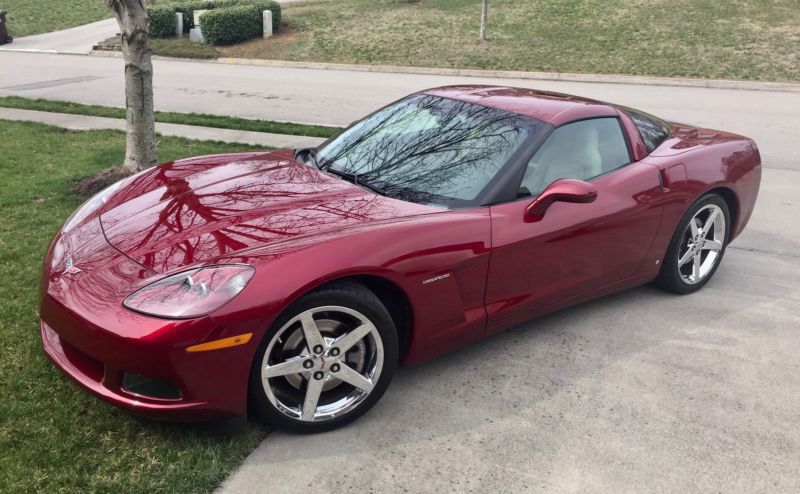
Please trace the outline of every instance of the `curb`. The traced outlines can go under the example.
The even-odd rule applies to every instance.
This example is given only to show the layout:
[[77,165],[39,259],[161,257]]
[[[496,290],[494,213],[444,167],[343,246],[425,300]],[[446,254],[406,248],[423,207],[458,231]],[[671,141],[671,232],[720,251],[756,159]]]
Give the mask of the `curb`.
[[[786,92],[800,92],[800,83],[751,81],[716,79],[677,78],[666,78],[647,76],[638,76],[595,74],[561,73],[498,70],[437,68],[398,66],[326,63],[234,58],[202,59],[193,59],[153,56],[157,60],[234,65],[242,65],[285,68],[406,74],[446,76],[533,80],[593,83],[681,87]],[[90,55],[94,56],[121,57],[121,53],[95,50]]]
[[53,50],[46,50],[31,48],[12,48],[7,45],[3,45],[0,49],[0,52],[7,52],[30,53],[42,53],[47,54],[70,55],[75,55],[75,53],[61,52]]
[[438,68],[376,65],[342,64],[230,58],[221,58],[207,61],[224,64],[316,69],[321,70],[334,70],[410,74],[511,79],[618,84],[647,85],[725,89],[780,91],[800,92],[800,84],[794,83],[708,79],[680,78],[666,78],[647,76],[636,76],[597,74],[534,72],[522,71]]

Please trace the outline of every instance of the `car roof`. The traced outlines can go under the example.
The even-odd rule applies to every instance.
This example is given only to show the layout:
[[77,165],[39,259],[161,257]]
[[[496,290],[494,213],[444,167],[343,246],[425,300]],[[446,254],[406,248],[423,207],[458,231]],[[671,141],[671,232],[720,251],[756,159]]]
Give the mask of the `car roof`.
[[595,117],[612,116],[618,116],[618,111],[610,104],[585,98],[565,94],[521,88],[498,86],[472,85],[436,87],[422,92],[423,93],[486,106],[534,118],[556,126],[572,121]]

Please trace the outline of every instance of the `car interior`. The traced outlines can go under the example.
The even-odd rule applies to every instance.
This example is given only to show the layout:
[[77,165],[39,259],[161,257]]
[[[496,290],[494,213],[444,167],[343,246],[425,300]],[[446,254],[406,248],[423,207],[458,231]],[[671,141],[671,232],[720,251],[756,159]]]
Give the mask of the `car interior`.
[[616,118],[598,118],[568,124],[555,130],[530,161],[522,181],[518,197],[538,195],[550,184],[558,179],[567,178],[586,180],[606,173],[630,162],[630,157],[622,131]]

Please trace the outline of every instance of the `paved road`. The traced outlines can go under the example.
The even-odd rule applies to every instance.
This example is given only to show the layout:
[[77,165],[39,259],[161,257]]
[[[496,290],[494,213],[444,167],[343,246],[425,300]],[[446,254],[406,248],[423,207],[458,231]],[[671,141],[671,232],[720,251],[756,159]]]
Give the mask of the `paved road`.
[[[687,297],[672,296],[647,287],[604,298],[516,328],[422,366],[401,371],[385,397],[373,411],[345,430],[314,436],[271,435],[224,485],[222,492],[362,491],[367,492],[511,491],[674,492],[800,492],[800,274],[800,169],[795,145],[800,131],[800,93],[530,81],[491,80],[190,63],[156,62],[156,102],[159,109],[203,112],[342,125],[408,92],[437,85],[468,82],[530,86],[575,93],[634,106],[671,118],[736,131],[754,137],[762,148],[765,164],[764,181],[756,210],[747,231],[731,246],[714,280],[700,293]],[[121,64],[117,59],[0,53],[0,81],[0,93],[122,105]]]
[[[800,165],[773,151],[800,134],[800,92],[784,92],[560,82],[373,73],[235,65],[200,62],[181,62],[160,60],[155,62],[155,101],[157,109],[169,111],[195,111],[217,114],[336,125],[344,125],[383,105],[414,91],[440,85],[467,82],[535,87],[573,93],[637,107],[662,116],[740,132],[757,138],[772,166],[795,169]],[[121,59],[104,57],[75,57],[47,54],[0,52],[0,67],[11,69],[0,71],[0,95],[9,94],[118,106],[124,106],[123,67]]]

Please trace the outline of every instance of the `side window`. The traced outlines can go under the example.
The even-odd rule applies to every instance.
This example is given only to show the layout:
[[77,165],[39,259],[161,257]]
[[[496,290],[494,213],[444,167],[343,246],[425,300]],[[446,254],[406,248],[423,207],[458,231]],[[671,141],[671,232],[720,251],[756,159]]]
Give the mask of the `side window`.
[[648,153],[650,153],[654,150],[665,140],[670,136],[670,130],[668,124],[658,118],[636,110],[626,109],[627,113],[636,126],[643,140]]
[[627,144],[619,120],[615,118],[597,118],[571,123],[557,128],[550,136],[529,162],[522,182],[518,196],[537,195],[552,182],[562,178],[571,178],[585,180],[598,176],[631,162]]

